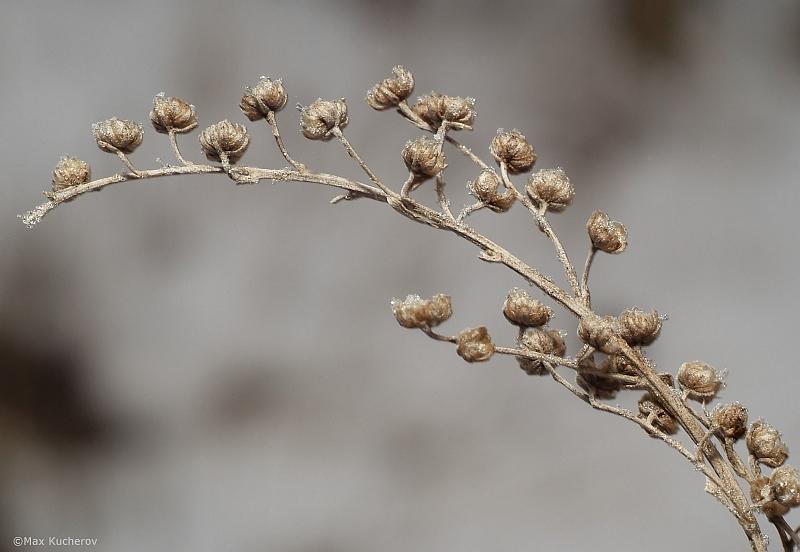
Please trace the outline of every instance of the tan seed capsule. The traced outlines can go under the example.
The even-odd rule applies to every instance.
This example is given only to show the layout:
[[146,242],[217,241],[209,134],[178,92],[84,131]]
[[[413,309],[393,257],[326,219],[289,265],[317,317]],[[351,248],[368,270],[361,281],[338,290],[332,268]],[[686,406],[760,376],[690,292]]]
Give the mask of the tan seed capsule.
[[443,95],[436,92],[420,97],[411,109],[423,120],[434,127],[438,127],[442,121],[447,121],[457,128],[471,128],[476,114],[474,107],[475,99]]
[[734,403],[717,406],[712,413],[712,419],[715,425],[719,427],[725,437],[734,439],[738,439],[745,435],[747,431],[748,411],[744,406],[737,402]]
[[495,200],[498,194],[498,190],[500,183],[500,179],[496,173],[490,169],[483,169],[476,179],[468,183],[468,191],[477,199],[487,204]]
[[272,79],[262,76],[259,81],[255,86],[246,88],[244,93],[240,101],[240,108],[247,118],[252,121],[258,120],[263,118],[271,111],[275,112],[281,110],[287,103],[288,97],[281,79]]
[[662,324],[662,320],[657,311],[646,312],[636,308],[631,308],[624,311],[619,315],[618,320],[621,337],[632,346],[639,345],[649,345],[657,338],[660,332]]
[[747,447],[750,452],[759,462],[773,468],[776,468],[782,465],[788,457],[788,449],[781,439],[781,435],[775,427],[761,420],[757,420],[751,424],[746,440]]
[[508,211],[514,204],[517,198],[515,193],[510,190],[506,190],[505,192],[497,194],[493,200],[488,205],[489,209],[497,213],[502,213]]
[[559,168],[553,169],[543,169],[538,171],[530,176],[526,188],[528,195],[534,200],[538,202],[547,204],[549,210],[558,212],[563,210],[571,204],[575,195],[575,191],[573,186],[566,175],[563,169]]
[[770,478],[765,476],[761,476],[751,482],[750,495],[754,505],[760,505],[760,508],[769,519],[784,515],[789,512],[789,507],[775,500]]
[[367,93],[366,100],[369,105],[377,110],[382,110],[397,106],[412,93],[414,86],[414,79],[412,73],[399,64],[392,69],[392,77],[388,77],[377,84]]
[[156,131],[162,133],[167,133],[171,131],[182,133],[189,132],[197,126],[198,122],[194,106],[177,97],[168,97],[162,92],[155,96],[153,102],[153,107],[150,113],[149,117]]
[[449,319],[452,314],[451,298],[443,294],[438,294],[428,299],[423,299],[417,295],[409,295],[403,300],[394,299],[391,303],[393,314],[400,325],[407,328],[429,328],[434,327]]
[[588,316],[581,319],[578,328],[578,337],[585,343],[604,353],[611,355],[619,353],[621,349],[617,340],[617,320],[612,316],[607,315],[602,317],[594,316]]
[[[525,329],[518,341],[519,344],[523,350],[544,354],[548,354],[562,357],[566,351],[566,345],[560,332],[556,330],[550,330],[541,328],[531,327]],[[520,366],[528,375],[546,375],[548,372],[541,360],[519,357],[517,359]]]
[[53,171],[52,182],[52,190],[56,192],[90,181],[91,172],[89,164],[86,162],[77,158],[65,156],[61,158]]
[[770,477],[770,484],[773,495],[778,502],[790,508],[800,506],[800,473],[794,467],[788,466],[782,466],[775,469]]
[[548,323],[553,314],[552,309],[539,301],[531,297],[526,291],[519,288],[514,288],[508,293],[503,306],[503,313],[507,320],[513,324],[525,327],[535,327],[542,326]]
[[610,220],[609,216],[601,210],[597,210],[592,214],[587,223],[587,230],[591,241],[594,248],[607,253],[614,254],[622,253],[625,249],[627,245],[627,231],[624,225],[618,221]]
[[92,132],[99,148],[104,151],[111,153],[117,153],[117,151],[124,153],[131,153],[143,142],[143,129],[141,124],[128,120],[121,120],[114,117],[110,119],[92,124]]
[[[622,387],[622,383],[617,379],[610,377],[616,374],[612,364],[608,361],[608,357],[598,368],[593,359],[593,354],[588,357],[584,357],[578,364],[578,373],[576,377],[576,383],[583,389],[589,393],[592,393],[597,399],[608,400],[615,398],[617,393]],[[596,373],[596,371],[605,371],[607,375]]]
[[481,362],[489,360],[496,350],[486,327],[480,325],[480,327],[465,329],[457,336],[457,351],[458,355],[468,362]]
[[639,410],[641,415],[647,418],[652,416],[652,424],[657,428],[661,429],[664,433],[671,434],[677,433],[679,427],[677,422],[649,392],[641,397],[638,403]]
[[205,154],[210,160],[217,161],[221,161],[225,156],[231,164],[239,160],[246,150],[249,144],[249,137],[245,127],[236,123],[233,123],[228,120],[224,120],[208,127],[201,132],[199,139],[202,148]]
[[498,163],[505,163],[510,173],[519,173],[528,171],[534,164],[537,158],[534,148],[520,131],[516,130],[506,131],[500,128],[492,141],[490,147],[491,153]]
[[424,136],[408,141],[403,148],[401,154],[408,169],[416,176],[422,178],[426,178],[435,176],[445,169],[447,165],[439,143],[435,140]]
[[719,373],[708,364],[700,361],[690,361],[682,364],[678,371],[677,376],[678,382],[690,398],[703,402],[712,400],[722,385]]
[[343,128],[348,122],[348,116],[347,107],[344,99],[336,100],[324,100],[320,98],[316,100],[310,105],[301,108],[301,119],[300,123],[303,134],[309,139],[322,140],[330,139],[331,135],[331,131],[335,128]]

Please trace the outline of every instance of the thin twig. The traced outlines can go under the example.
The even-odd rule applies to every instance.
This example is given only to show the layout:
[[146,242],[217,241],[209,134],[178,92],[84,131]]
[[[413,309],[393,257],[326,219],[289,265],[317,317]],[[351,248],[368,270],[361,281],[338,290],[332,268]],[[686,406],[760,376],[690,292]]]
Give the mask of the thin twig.
[[581,287],[581,293],[587,307],[591,307],[591,298],[589,284],[589,280],[590,270],[597,250],[594,246],[590,246],[585,263],[582,276]]
[[388,196],[396,196],[397,194],[383,184],[381,180],[363,160],[356,151],[344,135],[339,127],[335,126],[331,131],[331,133],[338,138],[348,153],[360,166],[370,179],[382,192]]
[[176,131],[173,129],[168,129],[168,136],[171,147],[176,158],[181,164],[186,166],[194,164],[184,158],[177,143]]
[[[293,159],[289,154],[280,134],[274,110],[267,109],[265,119],[270,127],[278,148],[285,159],[299,172],[304,173],[308,172],[307,166]],[[260,99],[257,98],[260,104],[263,105]]]

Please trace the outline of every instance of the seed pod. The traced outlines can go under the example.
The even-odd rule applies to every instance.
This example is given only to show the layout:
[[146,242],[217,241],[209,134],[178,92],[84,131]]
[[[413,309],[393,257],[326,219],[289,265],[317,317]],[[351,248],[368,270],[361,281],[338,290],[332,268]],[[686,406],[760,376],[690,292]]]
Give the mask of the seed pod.
[[460,127],[471,128],[476,114],[474,107],[475,102],[474,98],[464,98],[457,96],[448,96],[433,92],[421,97],[411,109],[431,126],[438,127],[442,121],[447,121]]
[[475,180],[469,182],[467,186],[469,193],[481,201],[488,204],[495,200],[498,194],[498,189],[500,184],[500,180],[496,173],[490,169],[483,169]]
[[407,70],[401,65],[397,65],[392,70],[393,76],[384,79],[373,87],[367,94],[366,99],[367,103],[373,108],[377,110],[382,110],[397,106],[402,101],[409,97],[414,87],[414,78],[411,72]]
[[800,473],[794,467],[788,466],[782,466],[775,469],[770,477],[770,485],[774,498],[780,503],[790,508],[800,506]]
[[738,439],[745,435],[747,429],[748,411],[744,406],[737,402],[729,404],[718,405],[712,413],[712,419],[715,425],[719,427],[726,438]]
[[605,359],[602,365],[605,370],[621,374],[632,376],[636,376],[639,374],[627,358],[620,354],[612,354]]
[[240,101],[240,108],[247,118],[252,121],[258,120],[264,118],[271,111],[275,112],[281,110],[287,103],[288,97],[281,79],[272,79],[262,76],[259,81],[255,86],[246,88],[244,93]]
[[441,120],[438,114],[438,108],[442,95],[436,92],[432,92],[417,99],[416,103],[411,108],[412,111],[428,124],[435,127],[441,123]]
[[393,313],[401,326],[408,328],[429,328],[437,326],[448,319],[452,314],[451,298],[447,295],[438,294],[428,299],[423,299],[417,295],[408,295],[405,300],[394,299],[391,303]]
[[206,156],[213,161],[221,161],[225,155],[230,163],[235,163],[245,152],[249,144],[249,138],[245,127],[236,123],[233,123],[228,120],[223,120],[204,129],[201,133],[199,137],[200,144]]
[[677,376],[678,381],[681,386],[687,393],[689,397],[695,400],[706,402],[714,398],[722,384],[719,373],[713,367],[706,363],[699,361],[690,361],[682,364],[678,371]]
[[604,353],[611,355],[617,354],[621,350],[616,340],[617,324],[617,320],[612,316],[607,315],[602,317],[594,316],[589,316],[581,318],[578,328],[578,337],[585,343]]
[[99,148],[104,151],[111,153],[117,153],[117,151],[124,153],[131,153],[143,142],[143,129],[141,124],[128,120],[122,120],[112,117],[113,118],[92,124],[92,132]]
[[401,154],[408,169],[416,176],[422,178],[432,177],[438,174],[447,167],[446,161],[441,149],[440,145],[436,140],[423,136],[413,140],[409,140],[403,148]]
[[508,211],[512,207],[516,200],[516,195],[510,190],[506,190],[505,192],[497,194],[493,200],[488,204],[488,208],[494,212],[501,213]]
[[649,345],[657,338],[661,330],[662,322],[657,311],[645,312],[637,308],[631,308],[624,311],[619,315],[618,320],[621,337],[632,346],[641,345]]
[[554,169],[543,169],[538,171],[530,176],[528,182],[526,189],[530,197],[536,201],[547,204],[549,210],[557,212],[561,211],[571,204],[575,194],[575,190],[562,168],[556,168]]
[[500,128],[492,141],[490,147],[491,153],[498,163],[505,163],[510,173],[519,173],[528,171],[534,164],[537,158],[534,148],[520,131],[516,130],[506,131]]
[[487,329],[484,325],[476,328],[469,328],[462,331],[457,337],[457,351],[458,355],[468,362],[481,362],[489,360],[495,351],[495,348]]
[[[534,352],[559,356],[563,356],[566,351],[566,345],[560,332],[556,330],[550,330],[533,327],[525,329],[518,341],[522,349]],[[548,372],[541,360],[518,357],[517,359],[520,366],[528,375],[546,375]]]
[[760,504],[760,508],[765,514],[770,519],[785,515],[789,511],[789,507],[775,500],[770,477],[762,476],[751,482],[750,492],[751,498],[754,504]]
[[593,394],[597,399],[608,400],[615,398],[617,393],[622,387],[622,382],[612,377],[608,377],[601,374],[591,373],[587,373],[586,369],[597,370],[602,370],[607,372],[609,376],[616,374],[611,363],[608,362],[608,357],[598,369],[590,356],[581,360],[578,365],[578,373],[576,377],[576,383],[583,389],[588,392]]
[[171,131],[182,133],[189,132],[197,126],[198,122],[194,106],[177,97],[168,97],[162,92],[155,96],[153,102],[153,107],[149,115],[149,117],[156,131],[162,133],[167,133]]
[[749,451],[759,462],[773,468],[776,468],[782,465],[788,457],[788,449],[781,439],[781,435],[776,428],[761,420],[757,420],[751,424],[746,440],[747,447]]
[[649,417],[652,413],[653,417],[652,424],[659,429],[668,434],[676,434],[679,428],[677,422],[649,392],[642,396],[638,403],[640,414],[645,417]]
[[316,100],[310,105],[301,108],[301,121],[300,123],[303,134],[309,139],[324,140],[330,139],[332,129],[344,127],[348,122],[348,118],[347,107],[344,99],[336,100],[324,100],[320,98]]
[[622,253],[625,249],[627,245],[627,231],[624,225],[617,221],[610,220],[608,215],[601,210],[597,210],[592,214],[587,223],[587,230],[593,247],[604,252],[614,254]]
[[60,160],[53,171],[52,182],[52,188],[54,192],[58,192],[67,188],[88,182],[91,175],[89,163],[74,157],[63,156]]
[[514,288],[508,293],[503,306],[503,313],[507,320],[513,324],[525,327],[538,327],[547,324],[553,314],[552,309],[539,301],[531,297],[526,291],[519,288]]

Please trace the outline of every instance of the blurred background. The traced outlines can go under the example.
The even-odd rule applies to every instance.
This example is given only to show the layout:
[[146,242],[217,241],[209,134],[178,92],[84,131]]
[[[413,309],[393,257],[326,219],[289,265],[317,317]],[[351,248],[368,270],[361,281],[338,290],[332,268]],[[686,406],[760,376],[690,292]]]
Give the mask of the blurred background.
[[[411,293],[451,293],[456,313],[443,332],[485,323],[498,343],[513,344],[514,332],[499,312],[505,293],[520,281],[505,269],[477,261],[475,249],[452,236],[411,223],[369,200],[327,205],[334,191],[307,184],[269,184],[237,188],[220,175],[129,182],[63,205],[30,231],[15,216],[39,202],[60,154],[89,160],[96,178],[122,170],[116,158],[95,148],[89,124],[114,115],[146,122],[153,95],[163,90],[197,105],[201,127],[225,118],[246,123],[237,106],[243,88],[263,75],[284,78],[292,105],[324,97],[349,99],[351,142],[386,181],[400,185],[405,172],[399,149],[418,132],[392,112],[375,113],[361,99],[398,62],[415,72],[418,94],[433,90],[478,98],[476,129],[458,136],[484,156],[497,127],[522,129],[538,149],[538,167],[563,166],[577,188],[576,201],[552,221],[579,265],[586,254],[585,219],[599,207],[628,226],[631,246],[622,256],[600,256],[593,271],[595,307],[611,314],[633,305],[668,313],[662,336],[648,351],[662,370],[674,372],[684,360],[701,359],[730,372],[722,399],[740,401],[783,431],[789,446],[800,447],[796,359],[800,130],[800,7],[796,2],[591,1],[587,2],[142,2],[2,2],[0,48],[3,185],[0,189],[0,539],[5,550],[15,535],[97,537],[99,550],[341,552],[579,550],[747,550],[747,544],[732,517],[702,490],[704,481],[683,459],[629,423],[594,412],[546,378],[528,377],[508,357],[468,366],[448,346],[396,326],[388,300]],[[518,207],[503,216],[479,213],[475,226],[562,282],[551,248]],[[290,151],[314,169],[364,179],[337,143],[307,142],[297,131],[297,113],[289,107],[278,115]],[[266,124],[248,123],[252,139],[244,164],[282,167]],[[147,126],[144,144],[131,157],[140,168],[172,161],[167,139]],[[472,166],[451,153],[448,179],[454,205],[465,203],[464,182],[476,174]],[[186,156],[200,161],[197,132],[180,138]],[[573,354],[575,321],[561,311],[553,324],[568,331]],[[635,406],[636,393],[618,399]]]

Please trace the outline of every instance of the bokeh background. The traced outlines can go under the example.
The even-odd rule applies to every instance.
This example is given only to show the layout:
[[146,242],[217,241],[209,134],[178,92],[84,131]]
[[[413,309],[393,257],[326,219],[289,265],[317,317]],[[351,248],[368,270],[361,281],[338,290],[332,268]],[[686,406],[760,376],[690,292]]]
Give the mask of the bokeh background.
[[[796,363],[800,122],[800,6],[795,2],[649,1],[531,2],[54,2],[5,0],[0,21],[0,48],[3,185],[0,194],[0,549],[9,549],[13,535],[98,537],[100,550],[341,552],[579,550],[747,550],[746,542],[730,515],[702,490],[703,480],[684,460],[625,421],[595,413],[546,378],[527,377],[508,357],[468,366],[447,346],[398,327],[387,308],[391,296],[451,293],[456,312],[446,331],[486,323],[497,342],[513,343],[514,332],[499,314],[502,299],[519,280],[499,267],[478,262],[472,246],[412,223],[367,200],[328,206],[333,191],[306,184],[262,184],[238,189],[221,176],[152,180],[116,186],[61,207],[29,231],[14,216],[38,203],[60,154],[88,159],[97,177],[119,171],[117,160],[94,147],[89,124],[112,115],[145,121],[152,96],[162,90],[195,103],[203,126],[227,117],[245,123],[237,107],[242,88],[263,74],[284,78],[292,105],[322,96],[349,99],[351,140],[384,179],[399,184],[405,173],[398,151],[417,131],[391,112],[375,113],[362,101],[365,91],[399,62],[415,73],[418,93],[434,90],[478,98],[477,128],[462,139],[483,155],[497,127],[520,127],[537,146],[540,167],[563,165],[578,189],[575,204],[553,219],[576,263],[585,255],[584,219],[599,207],[628,225],[631,246],[622,256],[601,256],[593,270],[595,306],[611,314],[633,305],[669,313],[661,339],[647,350],[662,369],[674,371],[682,361],[698,358],[730,371],[724,399],[738,399],[782,430],[789,445],[800,446]],[[474,224],[555,277],[562,276],[547,243],[518,208],[503,216],[478,214]],[[297,134],[297,113],[289,107],[279,115],[290,149],[315,169],[363,178],[337,143],[311,143]],[[248,123],[253,139],[245,163],[283,167],[265,124]],[[171,161],[167,140],[150,129],[133,160],[144,168]],[[463,185],[476,171],[453,154],[447,174],[455,205],[464,204]],[[182,139],[186,155],[199,161],[196,132]],[[574,321],[562,312],[554,324],[574,334]]]

